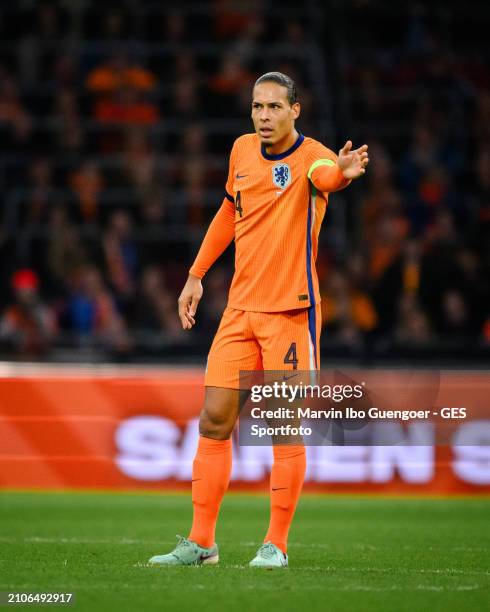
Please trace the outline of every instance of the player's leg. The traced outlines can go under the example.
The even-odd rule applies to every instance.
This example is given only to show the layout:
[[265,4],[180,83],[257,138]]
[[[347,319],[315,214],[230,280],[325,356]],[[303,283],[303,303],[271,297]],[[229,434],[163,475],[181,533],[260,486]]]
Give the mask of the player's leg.
[[232,464],[232,453],[231,434],[235,425],[246,392],[240,391],[239,370],[252,370],[260,367],[260,350],[256,342],[248,333],[248,314],[226,308],[223,317],[209,354],[205,379],[206,389],[204,405],[200,415],[198,447],[193,464],[192,483],[193,519],[192,527],[188,538],[181,538],[176,549],[168,555],[161,555],[150,559],[151,563],[166,565],[185,565],[205,563],[218,563],[218,549],[215,543],[215,530],[221,502],[229,482]]
[[[275,313],[261,314],[256,317],[254,329],[262,348],[264,370],[270,370],[286,372],[295,371],[319,370],[319,339],[321,324],[319,306],[285,313]],[[288,535],[302,487],[306,470],[306,453],[303,444],[277,444],[273,446],[274,459],[270,479],[270,521],[263,545],[250,565],[258,567],[283,567],[287,565],[287,549]]]
[[221,503],[229,483],[232,465],[232,444],[231,435],[240,410],[240,391],[235,389],[212,387],[206,387],[206,392],[204,406],[201,413],[199,426],[200,434],[196,455],[193,464],[192,485],[193,521],[188,539],[207,549],[215,544],[215,529]]
[[239,411],[239,391],[234,389],[211,387],[206,387],[204,405],[201,412],[199,426],[200,434],[197,451],[193,462],[192,483],[193,522],[188,538],[179,537],[178,545],[170,554],[153,556],[149,562],[158,565],[181,565],[216,564],[219,560],[218,548],[215,542],[215,530],[221,502],[229,483],[232,464],[232,453],[231,436]]

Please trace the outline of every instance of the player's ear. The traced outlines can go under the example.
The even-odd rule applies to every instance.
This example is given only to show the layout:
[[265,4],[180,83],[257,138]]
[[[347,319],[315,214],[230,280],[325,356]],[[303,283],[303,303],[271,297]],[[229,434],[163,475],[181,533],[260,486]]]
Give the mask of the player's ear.
[[292,108],[293,118],[296,120],[300,116],[301,108],[300,104],[301,103],[297,102],[293,104],[291,108]]

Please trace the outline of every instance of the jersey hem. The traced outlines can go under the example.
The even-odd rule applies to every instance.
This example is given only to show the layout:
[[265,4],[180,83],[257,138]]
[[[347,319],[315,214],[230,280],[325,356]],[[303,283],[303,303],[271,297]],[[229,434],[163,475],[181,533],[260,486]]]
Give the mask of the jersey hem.
[[266,309],[250,307],[239,304],[227,302],[226,308],[230,308],[236,310],[247,312],[268,313],[278,313],[291,311],[296,310],[302,310],[318,305],[321,301],[321,297],[319,297],[316,299],[314,304],[310,301],[304,303],[300,305],[296,304],[289,306],[283,306],[276,308],[272,309],[268,308]]

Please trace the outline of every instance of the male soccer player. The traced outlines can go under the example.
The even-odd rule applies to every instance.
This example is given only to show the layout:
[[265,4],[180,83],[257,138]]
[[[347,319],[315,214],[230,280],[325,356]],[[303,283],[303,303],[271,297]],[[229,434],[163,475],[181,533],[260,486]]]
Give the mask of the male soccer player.
[[[239,372],[255,370],[319,370],[320,298],[315,264],[320,227],[325,213],[329,193],[345,187],[350,181],[363,175],[369,160],[366,144],[353,151],[351,141],[347,141],[338,156],[318,142],[299,133],[294,125],[301,112],[295,85],[291,78],[279,72],[269,72],[259,78],[253,87],[252,117],[256,133],[243,135],[236,140],[231,151],[225,197],[208,230],[178,301],[182,329],[191,329],[195,322],[196,309],[203,293],[201,279],[230,243],[235,240],[235,271],[226,308],[209,354],[205,378],[205,401],[200,417],[200,436],[192,474],[193,524],[188,538],[181,538],[172,553],[151,557],[150,564],[169,565],[213,564],[218,562],[218,548],[215,542],[215,528],[221,502],[229,483],[232,460],[231,436],[240,408]],[[270,523],[264,542],[249,566],[270,568],[288,566],[287,543],[289,530],[303,483],[306,465],[304,445],[273,445],[274,460],[270,480]]]

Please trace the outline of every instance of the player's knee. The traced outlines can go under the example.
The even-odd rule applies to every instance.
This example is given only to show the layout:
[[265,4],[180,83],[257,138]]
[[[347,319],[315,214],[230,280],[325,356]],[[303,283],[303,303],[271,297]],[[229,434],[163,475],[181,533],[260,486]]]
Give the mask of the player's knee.
[[230,418],[229,410],[226,409],[226,406],[218,405],[213,405],[211,406],[206,403],[201,412],[199,426],[200,435],[207,437],[218,439],[226,439],[230,437],[234,424]]

